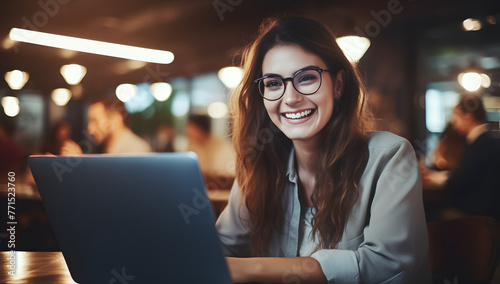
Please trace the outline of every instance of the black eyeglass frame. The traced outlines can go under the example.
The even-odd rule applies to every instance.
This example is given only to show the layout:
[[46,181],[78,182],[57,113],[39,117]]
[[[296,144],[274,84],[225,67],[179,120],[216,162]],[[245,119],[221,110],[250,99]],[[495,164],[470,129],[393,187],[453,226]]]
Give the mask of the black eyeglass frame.
[[[287,81],[291,81],[292,83],[293,88],[299,93],[303,95],[311,95],[315,93],[321,88],[322,82],[322,72],[329,72],[331,71],[327,69],[315,68],[304,68],[297,71],[292,75],[294,76],[283,78],[282,76],[278,75],[270,75],[264,76],[253,81],[258,85],[259,92],[263,98],[270,101],[274,101],[278,100],[283,97],[283,96],[286,91]],[[295,76],[302,72],[307,71],[311,71],[309,70],[313,70],[318,72],[320,76],[320,83],[318,87],[314,92],[308,93],[303,93],[298,90],[294,83],[294,80]],[[260,88],[259,85],[262,80],[266,79],[269,78],[280,78],[283,82],[284,87],[282,93],[278,98],[274,99],[270,99],[265,97]]]

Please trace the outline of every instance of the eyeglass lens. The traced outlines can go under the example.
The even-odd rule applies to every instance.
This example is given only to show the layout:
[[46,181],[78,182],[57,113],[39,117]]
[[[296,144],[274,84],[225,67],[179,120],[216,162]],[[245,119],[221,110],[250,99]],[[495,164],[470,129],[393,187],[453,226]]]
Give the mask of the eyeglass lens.
[[[321,73],[317,70],[304,70],[294,75],[292,82],[295,89],[300,93],[306,95],[315,93],[319,88],[321,84]],[[271,100],[280,98],[284,94],[285,88],[285,83],[281,77],[276,76],[272,76],[264,79],[260,81],[259,86],[259,90],[262,95],[266,98]]]

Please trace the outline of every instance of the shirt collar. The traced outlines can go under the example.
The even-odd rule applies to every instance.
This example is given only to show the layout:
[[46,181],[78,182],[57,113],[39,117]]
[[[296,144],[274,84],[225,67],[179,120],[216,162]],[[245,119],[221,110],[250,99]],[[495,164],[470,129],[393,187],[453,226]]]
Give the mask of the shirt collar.
[[487,123],[483,124],[482,124],[475,127],[467,134],[466,139],[466,140],[468,144],[472,144],[479,136],[488,130],[487,125]]
[[288,176],[290,182],[296,182],[296,178],[297,176],[296,172],[295,167],[294,168],[295,162],[294,148],[293,146],[290,152],[288,163],[286,175]]

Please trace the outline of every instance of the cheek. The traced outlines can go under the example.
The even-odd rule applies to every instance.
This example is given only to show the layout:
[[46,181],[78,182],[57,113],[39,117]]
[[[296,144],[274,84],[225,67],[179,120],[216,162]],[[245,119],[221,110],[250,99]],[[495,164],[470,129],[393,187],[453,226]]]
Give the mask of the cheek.
[[327,100],[326,101],[326,105],[327,105],[330,112],[333,112],[333,110],[335,107],[336,102],[335,101],[333,98],[333,96],[329,96]]
[[99,123],[99,127],[101,131],[108,131],[111,127],[111,120],[107,119],[101,119]]
[[101,127],[101,122],[97,120],[95,122],[94,120],[93,126],[95,130],[99,130]]
[[87,126],[88,131],[94,131],[95,127],[95,123],[91,121],[90,121]]
[[332,96],[327,94],[326,93],[322,100],[317,102],[318,107],[322,109],[324,111],[322,111],[325,116],[328,116],[328,120],[333,113],[333,109],[335,108],[335,102]]
[[273,118],[276,117],[277,113],[277,110],[279,103],[272,101],[267,101],[265,99],[263,103],[266,110],[266,111],[271,118],[271,119],[275,119]]
[[329,79],[323,81],[323,85],[324,84],[321,88],[325,87],[324,88],[321,93],[319,98],[316,102],[319,108],[322,108],[324,113],[332,115],[333,111],[335,102],[334,95],[334,87],[332,82],[330,78],[327,78]]

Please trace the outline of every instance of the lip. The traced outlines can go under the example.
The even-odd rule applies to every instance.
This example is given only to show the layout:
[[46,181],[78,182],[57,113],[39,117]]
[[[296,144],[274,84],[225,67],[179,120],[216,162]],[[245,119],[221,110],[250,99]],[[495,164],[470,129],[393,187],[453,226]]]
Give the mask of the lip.
[[[281,117],[288,123],[293,124],[300,124],[305,122],[309,120],[314,114],[317,110],[318,109],[312,108],[307,108],[309,109],[305,109],[291,112],[284,112],[280,113]],[[285,116],[285,113],[297,113],[305,111],[307,111],[308,110],[312,110],[311,116],[310,114],[309,116],[299,119],[290,119]]]

